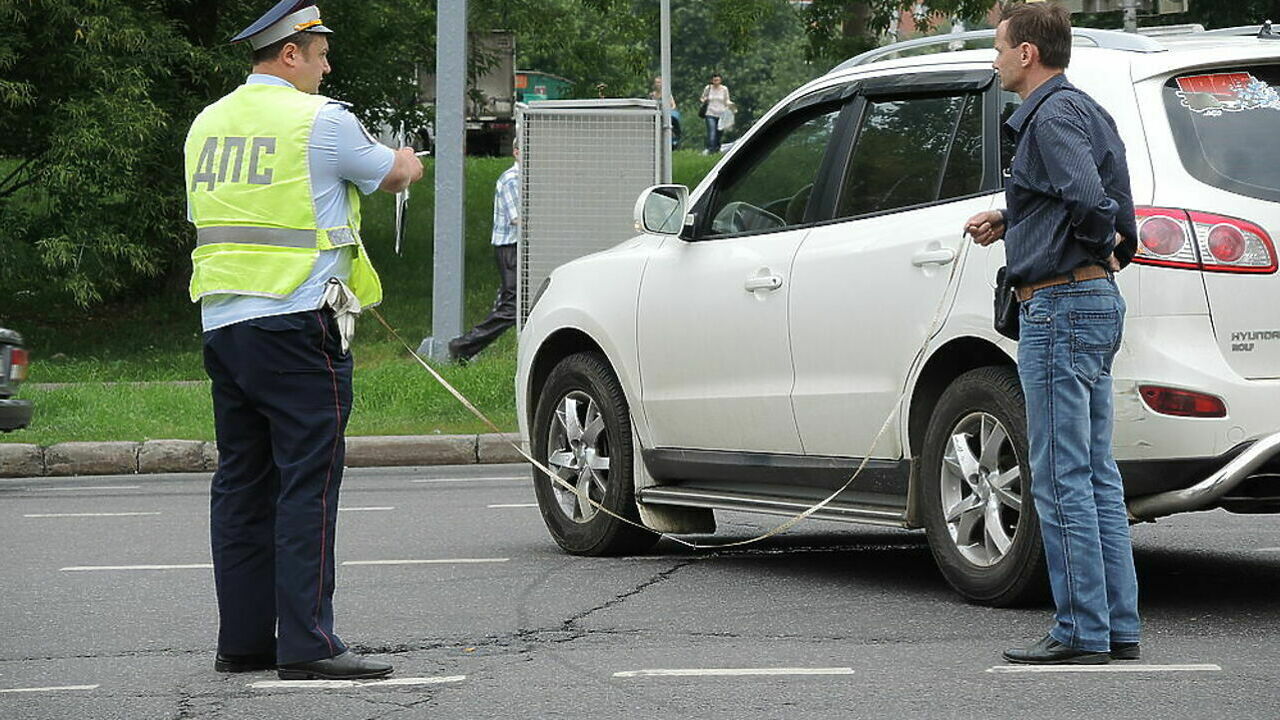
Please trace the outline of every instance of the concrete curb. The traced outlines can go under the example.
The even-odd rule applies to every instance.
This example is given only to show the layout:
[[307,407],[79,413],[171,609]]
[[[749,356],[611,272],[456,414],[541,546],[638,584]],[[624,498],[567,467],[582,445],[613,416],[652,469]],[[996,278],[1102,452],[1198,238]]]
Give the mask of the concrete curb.
[[[217,451],[215,443],[189,440],[151,440],[143,442],[67,442],[46,447],[37,445],[0,443],[0,478],[54,476],[211,472],[217,466]],[[513,463],[524,460],[509,444],[521,444],[520,435],[506,434],[407,436],[352,436],[347,438],[346,463],[347,467],[377,467]]]

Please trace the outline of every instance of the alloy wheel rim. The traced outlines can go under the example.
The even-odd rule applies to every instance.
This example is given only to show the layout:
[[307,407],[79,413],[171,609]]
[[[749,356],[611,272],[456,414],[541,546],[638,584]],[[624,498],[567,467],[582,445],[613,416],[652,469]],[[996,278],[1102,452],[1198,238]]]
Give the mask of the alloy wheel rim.
[[976,412],[963,417],[953,428],[943,455],[940,486],[943,514],[949,534],[959,553],[969,562],[980,567],[991,567],[1005,557],[1012,547],[1021,515],[1023,495],[1029,488],[1023,483],[1021,468],[1012,439],[1004,425],[993,414]]
[[548,447],[547,465],[563,480],[573,487],[573,491],[549,479],[558,506],[564,516],[577,523],[585,523],[591,520],[599,510],[589,500],[603,505],[607,489],[611,461],[609,436],[598,402],[587,393],[575,390],[568,393],[557,403],[548,432]]

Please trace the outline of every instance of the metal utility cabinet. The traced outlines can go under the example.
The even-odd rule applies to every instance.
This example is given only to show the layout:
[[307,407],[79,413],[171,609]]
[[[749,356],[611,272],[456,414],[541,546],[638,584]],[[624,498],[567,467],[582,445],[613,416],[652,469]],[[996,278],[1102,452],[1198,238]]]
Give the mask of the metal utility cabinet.
[[633,214],[639,193],[662,180],[661,115],[657,101],[640,99],[602,99],[598,100],[547,100],[518,105],[517,116],[521,149],[521,234],[519,250],[518,325],[522,326],[534,293],[555,268],[576,258],[609,248],[636,235]]

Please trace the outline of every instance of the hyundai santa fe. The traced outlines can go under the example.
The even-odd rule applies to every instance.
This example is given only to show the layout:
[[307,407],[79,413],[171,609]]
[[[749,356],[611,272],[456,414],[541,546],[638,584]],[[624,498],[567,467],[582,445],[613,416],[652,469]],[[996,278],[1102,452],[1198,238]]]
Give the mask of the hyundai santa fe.
[[[544,520],[556,542],[569,553],[598,555],[643,552],[662,534],[713,533],[716,509],[793,516],[856,479],[811,517],[924,530],[943,576],[960,594],[974,602],[1007,606],[1039,596],[1045,584],[1040,535],[1030,492],[1024,400],[1015,369],[1016,344],[992,330],[993,277],[1004,262],[1002,243],[979,248],[960,233],[967,217],[1004,205],[1002,187],[1012,148],[999,129],[1021,99],[999,87],[991,67],[992,30],[893,44],[855,58],[792,93],[763,117],[692,192],[672,185],[651,187],[636,201],[637,236],[609,250],[562,265],[538,290],[520,334],[517,382],[518,420],[533,455],[565,481],[557,484],[535,469],[534,484]],[[1280,513],[1280,288],[1274,238],[1280,227],[1280,165],[1273,158],[1280,118],[1280,39],[1211,32],[1159,38],[1077,28],[1068,78],[1111,112],[1126,144],[1140,237],[1136,260],[1116,277],[1130,309],[1115,366],[1115,449],[1134,521],[1215,507],[1243,513]],[[620,522],[597,504],[644,527]]]

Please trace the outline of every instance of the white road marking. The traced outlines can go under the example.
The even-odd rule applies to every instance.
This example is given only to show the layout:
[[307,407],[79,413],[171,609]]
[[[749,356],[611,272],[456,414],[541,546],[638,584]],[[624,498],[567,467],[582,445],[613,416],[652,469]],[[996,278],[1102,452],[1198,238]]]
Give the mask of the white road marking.
[[99,687],[98,683],[91,685],[58,686],[46,687],[0,689],[0,693],[25,693],[44,692],[67,691],[86,691],[93,690]]
[[1223,670],[1218,664],[1178,664],[1162,665],[1119,663],[1112,663],[1103,665],[1006,665],[989,667],[986,672],[995,673],[1054,673],[1085,672],[1100,673],[1104,672],[1135,673],[1160,672],[1215,672]]
[[260,681],[247,684],[247,687],[257,689],[326,689],[359,687],[398,686],[416,686],[460,682],[466,679],[465,675],[457,676],[409,677],[370,681],[346,680],[324,680]]
[[462,681],[466,679],[465,675],[452,676],[416,677],[396,678],[385,680],[364,683],[365,686],[405,686],[435,684],[458,682]]
[[703,676],[747,676],[768,675],[772,676],[787,675],[853,675],[854,669],[847,667],[808,668],[780,668],[716,668],[650,669],[617,672],[612,675],[616,678],[664,677]]
[[491,509],[510,508],[534,508],[538,507],[538,503],[511,503],[507,504],[491,504],[486,507]]
[[522,481],[529,480],[529,476],[523,476],[480,477],[454,478],[416,479],[409,481],[413,483],[461,483],[487,481]]
[[503,563],[508,562],[510,558],[455,558],[453,559],[410,559],[388,560],[345,561],[340,564],[346,566],[406,565],[431,564],[467,564],[490,563]]
[[338,511],[342,512],[381,511],[390,511],[396,508],[393,506],[373,506],[369,507],[340,507]]
[[174,565],[130,565],[108,566],[71,566],[58,569],[64,572],[97,571],[135,571],[160,570],[213,569],[212,564],[178,564]]
[[114,513],[57,513],[35,514],[24,514],[23,518],[72,518],[95,517],[124,517],[147,516],[157,516],[162,514],[159,512],[118,512]]
[[63,487],[41,488],[25,488],[29,491],[36,492],[63,491],[100,490],[127,490],[140,489],[141,486],[135,485],[126,485],[124,486],[75,486]]
[[1256,550],[1256,552],[1280,552],[1280,547],[1269,547],[1265,548],[1261,548]]

